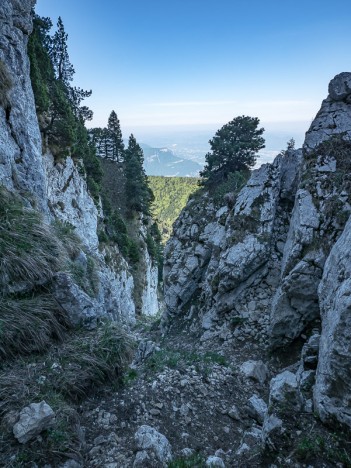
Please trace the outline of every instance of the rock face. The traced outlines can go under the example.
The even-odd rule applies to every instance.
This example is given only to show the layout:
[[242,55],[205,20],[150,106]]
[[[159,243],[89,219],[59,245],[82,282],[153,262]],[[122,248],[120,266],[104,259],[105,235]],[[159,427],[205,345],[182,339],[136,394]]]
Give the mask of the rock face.
[[298,336],[308,323],[320,316],[318,301],[318,286],[323,274],[324,264],[332,246],[340,235],[350,214],[351,193],[349,180],[351,144],[351,134],[350,73],[339,74],[330,82],[328,98],[322,102],[322,106],[306,135],[304,146],[304,162],[301,172],[299,188],[297,193],[288,236],[284,251],[281,283],[274,299],[271,317],[271,331],[272,343],[277,346],[288,343]]
[[268,342],[273,348],[287,346],[316,321],[322,321],[318,367],[317,360],[319,333],[317,329],[304,349],[298,374],[285,375],[286,379],[275,381],[272,398],[289,388],[296,393],[294,408],[303,406],[307,412],[312,411],[311,393],[316,379],[314,390],[314,405],[324,421],[336,420],[351,427],[350,398],[350,304],[348,300],[351,290],[350,277],[351,261],[349,254],[350,232],[351,192],[351,73],[341,73],[330,82],[329,93],[306,135],[303,150],[287,151],[276,158],[273,164],[264,166],[253,172],[245,187],[234,197],[226,197],[231,203],[216,206],[208,193],[192,198],[174,225],[174,234],[166,246],[164,274],[165,298],[167,308],[165,324],[175,317],[182,317],[196,321],[203,330],[202,341],[218,338],[231,341],[254,337],[261,346]]
[[[31,10],[35,3],[35,0],[3,0],[0,6],[0,74],[8,79],[8,86],[3,89],[3,82],[0,87],[0,184],[20,194],[25,202],[44,213],[48,222],[59,221],[75,228],[75,232],[82,241],[85,251],[94,259],[96,270],[96,293],[94,297],[90,297],[75,283],[75,279],[63,273],[57,276],[54,288],[56,295],[68,311],[73,323],[89,326],[94,324],[100,316],[107,315],[116,320],[131,322],[135,320],[136,305],[135,296],[136,285],[131,272],[131,267],[121,254],[117,247],[108,246],[102,253],[99,249],[99,244],[97,232],[100,219],[103,215],[101,208],[98,209],[88,191],[85,178],[79,171],[79,164],[68,157],[61,161],[55,161],[53,156],[48,152],[42,155],[42,143],[31,84],[27,47],[28,37],[32,30]],[[158,270],[148,254],[146,244],[141,248],[145,266],[145,280],[139,286],[142,305],[139,312],[148,315],[155,315],[159,309],[157,293],[158,283]],[[143,227],[141,220],[138,230],[142,231]]]
[[56,219],[69,224],[75,227],[75,231],[90,250],[96,250],[98,246],[97,228],[98,218],[98,211],[93,201],[88,192],[86,182],[80,175],[77,168],[72,159],[68,157],[63,161],[55,164],[53,156],[49,153],[44,154],[45,167],[47,178],[48,188],[47,192],[48,202],[51,212]]
[[42,160],[41,138],[37,120],[35,107],[29,72],[29,61],[27,55],[27,44],[29,35],[32,30],[31,9],[34,5],[34,0],[17,1],[13,0],[2,0],[0,7],[0,64],[6,71],[12,83],[6,99],[0,106],[0,182],[8,188],[17,190],[21,193],[30,193],[34,199],[34,203],[43,211],[47,213],[46,192],[46,178]]
[[[175,224],[174,235],[167,244],[165,251],[164,282],[165,288],[165,302],[170,315],[178,314],[188,309],[192,302],[196,302],[200,308],[204,329],[209,329],[220,316],[227,316],[231,320],[242,320],[255,322],[259,328],[265,329],[268,324],[263,312],[269,309],[272,295],[279,281],[279,271],[282,259],[282,250],[285,242],[298,180],[299,169],[302,155],[301,151],[290,151],[283,155],[279,156],[271,166],[267,164],[253,172],[247,184],[238,195],[233,210],[226,205],[217,210],[207,194],[203,198],[191,200]],[[257,295],[261,299],[257,303]]]
[[314,391],[314,400],[315,406],[322,420],[332,422],[336,420],[351,427],[351,367],[350,363],[351,349],[351,253],[350,249],[351,241],[351,218],[347,224],[343,233],[333,248],[325,266],[322,280],[319,287],[319,292],[322,322],[322,327],[316,383]]

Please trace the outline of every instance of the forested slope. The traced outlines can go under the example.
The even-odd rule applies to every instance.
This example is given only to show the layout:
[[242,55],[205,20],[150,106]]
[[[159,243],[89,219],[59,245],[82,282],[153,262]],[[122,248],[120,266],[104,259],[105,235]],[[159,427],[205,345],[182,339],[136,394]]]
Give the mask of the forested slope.
[[159,228],[161,232],[163,241],[167,241],[171,234],[173,224],[186,204],[190,195],[194,193],[199,188],[198,183],[198,178],[180,177],[149,176],[149,183],[155,197],[153,208],[153,212],[154,216],[158,221]]

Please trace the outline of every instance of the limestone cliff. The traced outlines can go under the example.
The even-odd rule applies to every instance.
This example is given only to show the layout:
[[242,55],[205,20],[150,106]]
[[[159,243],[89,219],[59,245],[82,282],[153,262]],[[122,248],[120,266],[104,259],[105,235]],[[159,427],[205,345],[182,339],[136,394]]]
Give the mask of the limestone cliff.
[[34,0],[17,1],[13,0],[3,0],[0,6],[0,62],[5,74],[8,74],[11,83],[10,88],[6,93],[6,99],[2,101],[0,108],[0,180],[2,184],[23,194],[31,194],[34,198],[36,204],[42,211],[47,211],[46,195],[47,189],[45,171],[42,160],[41,139],[36,116],[36,112],[29,71],[29,62],[27,54],[27,42],[32,29],[32,24],[30,14],[31,9],[34,5]]
[[[247,337],[255,337],[260,344],[278,348],[289,344],[321,319],[321,343],[314,395],[315,407],[324,421],[336,420],[351,426],[349,408],[350,376],[350,326],[348,297],[351,291],[349,281],[350,258],[347,253],[351,222],[346,223],[350,215],[351,125],[351,73],[340,73],[330,83],[328,96],[307,133],[303,150],[288,151],[278,156],[274,162],[254,171],[246,185],[235,198],[226,197],[231,202],[216,208],[208,193],[191,199],[175,224],[173,236],[166,246],[164,275],[165,299],[167,307],[166,322],[171,323],[174,316],[183,316],[202,325],[202,342],[217,337],[228,341],[243,340]],[[302,369],[309,376],[311,371]]]
[[[43,213],[47,223],[58,221],[74,228],[74,232],[82,240],[82,249],[75,262],[73,267],[84,274],[89,268],[89,261],[94,263],[95,292],[89,296],[70,273],[60,272],[54,279],[53,290],[56,298],[69,313],[75,323],[82,322],[90,325],[99,317],[107,314],[117,320],[131,322],[135,321],[135,283],[133,279],[131,266],[116,246],[99,246],[97,230],[99,222],[104,216],[102,209],[98,209],[88,191],[85,177],[79,169],[80,161],[73,161],[69,156],[57,162],[47,149],[43,155],[42,142],[30,78],[30,66],[27,54],[28,38],[32,30],[31,10],[35,4],[34,0],[6,0],[0,4],[0,70],[2,78],[0,105],[0,183],[8,189],[20,195],[24,203]],[[157,289],[157,270],[146,252],[146,247],[144,243],[140,248],[147,264],[148,275],[142,286],[142,312],[146,312],[152,304],[152,313],[158,312]]]

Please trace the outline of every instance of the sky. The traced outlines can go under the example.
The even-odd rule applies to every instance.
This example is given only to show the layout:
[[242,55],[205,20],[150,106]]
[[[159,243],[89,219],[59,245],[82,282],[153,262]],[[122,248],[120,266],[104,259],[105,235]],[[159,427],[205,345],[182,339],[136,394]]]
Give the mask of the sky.
[[117,112],[124,132],[161,132],[171,128],[217,129],[238,115],[258,116],[268,132],[288,131],[303,136],[327,94],[328,82],[338,73],[351,70],[351,0],[345,0],[226,0],[38,0],[36,10],[40,16],[49,16],[56,23],[58,16],[62,17],[68,36],[69,54],[76,71],[75,84],[94,92],[86,103],[94,112],[94,121],[88,126],[105,126],[111,109]]

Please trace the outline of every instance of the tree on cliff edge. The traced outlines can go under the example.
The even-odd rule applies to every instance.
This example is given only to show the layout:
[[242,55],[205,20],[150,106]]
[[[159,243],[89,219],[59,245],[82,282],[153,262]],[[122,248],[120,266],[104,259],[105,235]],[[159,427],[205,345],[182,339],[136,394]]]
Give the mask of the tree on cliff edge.
[[238,171],[244,171],[254,166],[257,156],[257,152],[265,147],[265,141],[262,135],[265,128],[258,128],[259,123],[259,119],[255,117],[239,116],[223,126],[209,142],[211,146],[211,151],[205,155],[206,165],[200,175],[204,179],[201,185],[210,186],[219,183],[227,179],[228,174]]
[[150,215],[151,205],[154,199],[153,193],[149,186],[147,177],[143,165],[144,160],[143,151],[132,134],[129,138],[128,147],[125,152],[125,165],[126,187],[127,206],[131,214],[133,211],[142,213],[146,215]]

